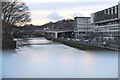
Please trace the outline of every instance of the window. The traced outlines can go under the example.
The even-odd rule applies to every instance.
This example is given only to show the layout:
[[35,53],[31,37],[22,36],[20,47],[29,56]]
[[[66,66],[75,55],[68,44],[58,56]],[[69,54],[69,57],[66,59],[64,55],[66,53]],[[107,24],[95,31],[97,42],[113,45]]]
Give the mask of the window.
[[107,15],[108,11],[106,8],[106,13]]

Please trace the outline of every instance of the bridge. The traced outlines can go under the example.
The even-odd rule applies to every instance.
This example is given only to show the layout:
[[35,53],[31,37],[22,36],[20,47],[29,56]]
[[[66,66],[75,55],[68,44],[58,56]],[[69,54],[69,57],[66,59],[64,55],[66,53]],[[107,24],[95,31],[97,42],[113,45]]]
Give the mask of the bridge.
[[72,37],[73,33],[74,35],[74,30],[35,30],[35,33],[39,33],[43,34],[43,33],[49,36],[56,38],[60,37],[64,37],[68,35]]
[[30,35],[35,36],[37,36],[35,35],[39,36],[43,35],[55,38],[64,37],[73,37],[74,35],[74,29],[72,30],[73,29],[69,30],[71,29],[67,30],[13,30],[13,34],[14,33],[17,35],[23,35],[32,36]]

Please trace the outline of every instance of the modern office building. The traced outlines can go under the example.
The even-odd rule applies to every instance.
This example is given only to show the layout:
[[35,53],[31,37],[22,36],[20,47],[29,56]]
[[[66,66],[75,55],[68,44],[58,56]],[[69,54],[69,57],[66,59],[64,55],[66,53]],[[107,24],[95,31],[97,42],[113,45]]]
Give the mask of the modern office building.
[[74,27],[75,31],[75,38],[78,39],[85,39],[89,38],[91,33],[93,32],[93,28],[90,23],[90,17],[75,17],[74,20],[74,25],[75,29]]
[[118,3],[118,5],[113,6],[109,8],[105,9],[101,11],[95,12],[97,13],[92,13],[91,16],[91,22],[94,26],[94,37],[99,45],[102,45],[102,43],[106,43],[107,45],[107,47],[115,49],[119,49],[120,48],[119,44],[120,46],[120,3]]

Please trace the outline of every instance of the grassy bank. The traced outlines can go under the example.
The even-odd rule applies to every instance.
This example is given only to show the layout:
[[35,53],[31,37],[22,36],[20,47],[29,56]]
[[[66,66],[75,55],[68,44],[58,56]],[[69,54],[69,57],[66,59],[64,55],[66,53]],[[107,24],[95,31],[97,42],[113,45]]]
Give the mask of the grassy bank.
[[109,49],[96,46],[89,45],[87,44],[83,44],[78,42],[66,40],[56,39],[51,39],[55,42],[59,42],[66,45],[79,49],[84,50],[111,50]]

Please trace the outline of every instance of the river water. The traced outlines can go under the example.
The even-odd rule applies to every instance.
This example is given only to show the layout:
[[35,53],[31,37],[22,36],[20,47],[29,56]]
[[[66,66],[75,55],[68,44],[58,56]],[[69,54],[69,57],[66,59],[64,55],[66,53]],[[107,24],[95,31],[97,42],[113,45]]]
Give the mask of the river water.
[[118,53],[115,51],[85,51],[81,50],[71,47],[64,45],[60,43],[55,43],[44,38],[29,38],[25,39],[19,39],[17,45],[18,43],[18,48],[14,51],[4,51],[2,57],[3,55],[2,62],[2,77],[7,78],[118,78]]

